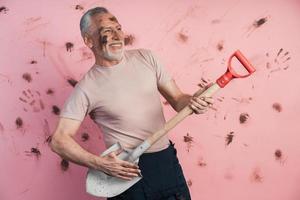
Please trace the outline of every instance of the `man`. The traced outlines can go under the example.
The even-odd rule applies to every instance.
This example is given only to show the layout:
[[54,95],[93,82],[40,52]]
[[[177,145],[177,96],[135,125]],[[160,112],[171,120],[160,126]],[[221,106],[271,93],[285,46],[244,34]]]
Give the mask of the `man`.
[[144,178],[122,194],[110,199],[118,200],[122,199],[138,200],[151,199],[155,200],[162,199],[190,199],[189,191],[176,155],[174,144],[170,142],[167,136],[163,137],[141,156],[138,165],[118,159],[119,150],[106,156],[101,157],[90,153],[83,149],[73,138],[85,116],[89,114],[94,121],[101,129],[104,135],[104,141],[108,147],[119,141],[124,149],[133,149],[153,133],[161,128],[165,123],[159,94],[163,95],[174,109],[178,112],[188,104],[196,114],[204,113],[213,102],[212,98],[195,98],[181,92],[174,81],[168,74],[159,61],[151,51],[143,49],[124,51],[124,34],[118,20],[106,8],[96,7],[86,12],[81,18],[80,27],[84,43],[93,51],[95,58],[95,64],[78,83],[62,110],[58,124],[53,136],[51,144],[52,150],[61,156],[77,164],[102,171],[112,176],[127,180],[142,174]]

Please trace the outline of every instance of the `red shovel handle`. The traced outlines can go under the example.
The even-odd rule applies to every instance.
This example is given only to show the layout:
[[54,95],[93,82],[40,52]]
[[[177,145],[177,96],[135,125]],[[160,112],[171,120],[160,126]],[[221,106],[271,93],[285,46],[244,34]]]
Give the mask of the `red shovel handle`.
[[[232,74],[234,78],[242,78],[247,77],[252,74],[252,73],[256,71],[255,69],[242,53],[238,50],[230,57],[229,66],[228,68],[229,70]],[[231,61],[233,57],[236,57],[249,73],[250,74],[244,75],[240,75],[236,73],[233,69],[231,65]]]
[[[242,53],[238,50],[234,52],[229,59],[228,64],[228,68],[225,74],[223,75],[216,81],[218,85],[222,88],[229,82],[234,78],[244,78],[250,76],[253,72],[257,71],[255,69]],[[236,57],[239,61],[245,68],[249,73],[250,74],[242,75],[239,74],[234,71],[231,65],[231,61],[233,57]]]

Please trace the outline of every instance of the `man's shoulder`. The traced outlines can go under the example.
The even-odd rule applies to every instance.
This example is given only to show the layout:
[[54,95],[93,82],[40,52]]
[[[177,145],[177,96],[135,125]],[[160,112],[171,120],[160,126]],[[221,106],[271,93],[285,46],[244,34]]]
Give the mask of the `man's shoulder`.
[[91,85],[95,83],[96,74],[97,72],[96,67],[94,64],[82,77],[78,82],[77,85],[83,90],[87,90],[85,89],[91,87]]

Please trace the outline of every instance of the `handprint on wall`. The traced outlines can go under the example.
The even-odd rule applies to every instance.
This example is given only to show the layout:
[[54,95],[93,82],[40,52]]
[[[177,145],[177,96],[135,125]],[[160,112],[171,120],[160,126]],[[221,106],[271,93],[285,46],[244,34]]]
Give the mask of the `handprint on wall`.
[[32,109],[33,112],[40,112],[40,111],[45,109],[44,103],[40,97],[41,95],[39,91],[32,92],[30,89],[26,89],[28,90],[23,90],[22,93],[21,97],[19,97],[19,100],[23,102],[25,106],[23,109],[27,112],[30,109]]
[[271,73],[273,73],[279,71],[283,69],[283,70],[287,70],[289,67],[289,62],[291,59],[290,53],[282,48],[280,48],[274,58],[274,56],[273,56],[268,53],[266,53],[266,55],[269,59],[267,63],[266,62],[266,67],[269,71],[270,70],[268,77],[270,77]]

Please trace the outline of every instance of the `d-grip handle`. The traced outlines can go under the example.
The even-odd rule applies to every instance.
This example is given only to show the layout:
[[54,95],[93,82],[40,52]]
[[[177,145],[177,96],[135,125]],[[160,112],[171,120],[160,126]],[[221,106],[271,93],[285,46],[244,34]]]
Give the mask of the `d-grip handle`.
[[[221,77],[217,79],[217,83],[222,89],[226,85],[234,78],[244,78],[250,76],[253,72],[257,71],[256,70],[252,65],[246,58],[239,50],[236,50],[230,57],[228,63],[228,67],[226,73],[221,76]],[[239,61],[249,73],[250,74],[242,75],[241,75],[234,71],[234,70],[231,65],[231,62],[233,57],[236,57]]]
[[[229,62],[231,63],[231,60],[234,55],[241,63],[249,73],[249,74],[242,76],[241,76],[237,74],[234,76],[237,78],[242,78],[247,77],[252,74],[252,73],[256,71],[256,70],[248,60],[241,52],[240,50],[237,50],[231,57]],[[233,71],[231,68],[231,64],[229,64],[229,69]]]

